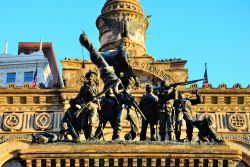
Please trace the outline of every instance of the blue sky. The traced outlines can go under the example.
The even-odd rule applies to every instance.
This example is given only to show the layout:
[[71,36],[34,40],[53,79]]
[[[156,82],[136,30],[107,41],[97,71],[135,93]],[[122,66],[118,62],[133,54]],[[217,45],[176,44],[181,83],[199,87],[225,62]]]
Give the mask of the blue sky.
[[[208,78],[210,83],[215,87],[224,82],[230,87],[235,83],[240,82],[244,88],[250,83],[250,0],[140,0],[146,15],[152,15],[149,28],[147,32],[147,41],[146,43],[148,54],[157,59],[174,58],[180,58],[188,60],[186,66],[189,70],[189,79],[198,79],[203,77],[204,71],[204,63],[208,62]],[[59,66],[61,70],[60,60],[66,57],[82,58],[81,47],[78,40],[79,35],[82,29],[86,32],[97,48],[99,44],[98,38],[99,34],[95,25],[96,18],[100,13],[105,0],[10,0],[0,0],[0,5],[1,9],[0,16],[0,52],[4,50],[4,45],[6,38],[9,42],[9,53],[16,54],[17,52],[18,42],[38,41],[42,38],[45,42],[52,42],[55,50]],[[87,51],[84,52],[87,58]]]

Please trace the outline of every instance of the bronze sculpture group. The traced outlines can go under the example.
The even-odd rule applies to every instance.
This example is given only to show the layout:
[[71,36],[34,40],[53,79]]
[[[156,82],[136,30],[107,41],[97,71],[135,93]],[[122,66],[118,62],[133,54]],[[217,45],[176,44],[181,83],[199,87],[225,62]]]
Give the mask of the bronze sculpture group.
[[[191,106],[202,102],[202,98],[197,89],[193,92],[196,96],[196,99],[186,98],[183,93],[177,89],[178,85],[185,85],[201,81],[199,80],[189,81],[170,84],[162,80],[159,87],[154,87],[151,85],[146,85],[146,91],[138,105],[131,93],[132,88],[139,88],[139,81],[128,62],[128,57],[129,53],[124,45],[118,45],[116,51],[100,53],[93,45],[84,33],[80,35],[80,43],[89,51],[91,60],[99,69],[100,77],[104,84],[104,90],[99,93],[99,77],[97,73],[93,71],[88,72],[77,96],[69,101],[70,106],[64,114],[60,124],[60,131],[58,136],[52,133],[46,133],[42,135],[33,136],[33,142],[38,143],[49,143],[59,141],[71,141],[76,142],[80,140],[80,134],[84,134],[86,140],[97,140],[104,139],[103,131],[109,121],[113,131],[112,140],[121,140],[120,133],[122,129],[121,123],[124,113],[130,124],[130,131],[124,137],[125,140],[134,140],[140,131],[140,140],[145,142],[148,125],[150,125],[150,141],[159,141],[174,140],[174,136],[177,141],[192,141],[193,133],[193,126],[199,130],[198,134],[199,142],[209,142],[213,141],[219,143],[224,142],[218,138],[212,126],[212,121],[210,117],[206,117],[202,120],[198,120],[194,121],[191,109]],[[186,139],[181,139],[181,132],[182,120],[186,121]],[[99,120],[97,129],[95,131],[95,126],[97,119]],[[141,131],[138,126],[141,119]]]
[[[70,108],[66,111],[61,123],[60,140],[68,140],[67,135],[71,135],[73,140],[77,141],[81,132],[83,132],[87,140],[98,140],[104,137],[103,130],[109,121],[113,130],[112,140],[120,139],[121,126],[122,116],[125,111],[127,115],[126,117],[130,124],[131,130],[124,136],[125,140],[134,140],[139,132],[139,120],[138,112],[141,117],[142,123],[140,136],[140,140],[146,140],[146,135],[148,124],[150,125],[151,141],[165,141],[167,135],[169,140],[173,140],[173,131],[177,141],[181,141],[181,123],[184,118],[187,129],[187,140],[192,142],[193,130],[193,125],[199,129],[198,138],[203,142],[208,141],[223,142],[217,138],[211,124],[211,119],[205,118],[201,121],[193,121],[191,106],[197,104],[201,103],[201,96],[197,90],[195,91],[196,99],[185,98],[183,92],[178,91],[177,86],[182,83],[174,84],[169,85],[166,81],[162,81],[160,87],[155,88],[151,85],[146,85],[146,93],[142,98],[138,106],[130,92],[132,87],[139,87],[139,82],[127,60],[128,58],[128,51],[124,45],[119,45],[116,51],[100,53],[92,44],[84,33],[80,37],[80,42],[90,53],[90,57],[92,61],[100,70],[100,76],[104,83],[104,90],[99,92],[98,87],[99,85],[97,73],[90,71],[86,74],[84,83],[75,99],[70,100]],[[98,115],[99,123],[95,132],[94,125]],[[188,82],[183,84],[188,84],[199,81],[199,80]],[[80,109],[76,107],[76,104],[81,105]],[[160,139],[158,139],[158,126]],[[115,71],[112,70],[111,65]]]

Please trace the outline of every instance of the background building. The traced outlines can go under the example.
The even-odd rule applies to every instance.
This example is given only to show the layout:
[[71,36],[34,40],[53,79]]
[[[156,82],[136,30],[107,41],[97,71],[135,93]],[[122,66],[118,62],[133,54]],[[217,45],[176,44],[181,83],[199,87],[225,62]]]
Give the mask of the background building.
[[19,44],[18,55],[13,55],[6,53],[0,55],[1,60],[0,63],[0,87],[19,87],[28,86],[33,80],[36,69],[37,69],[37,85],[44,85],[44,87],[52,87],[60,81],[59,72],[55,58],[55,56],[52,45],[51,43],[27,42],[20,42]]

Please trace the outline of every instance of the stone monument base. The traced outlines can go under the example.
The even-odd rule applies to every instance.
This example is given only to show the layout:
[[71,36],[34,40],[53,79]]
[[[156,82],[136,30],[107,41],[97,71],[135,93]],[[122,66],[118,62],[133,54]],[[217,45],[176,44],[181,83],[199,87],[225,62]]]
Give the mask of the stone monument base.
[[[229,166],[229,167],[234,166],[242,160],[242,152],[235,149],[231,149],[228,145],[208,144],[183,143],[169,142],[128,142],[124,141],[96,142],[90,142],[86,141],[81,143],[64,143],[42,144],[33,144],[17,141],[13,141],[2,144],[2,148],[5,148],[0,152],[9,152],[8,154],[0,155],[0,159],[3,163],[8,164],[9,160],[14,159],[24,166],[31,167],[35,166],[38,167],[80,167],[111,166],[127,167],[136,166],[154,166],[158,167],[163,166],[178,166],[182,167],[191,166],[216,166],[220,167]],[[3,147],[3,145],[8,145],[8,147]]]

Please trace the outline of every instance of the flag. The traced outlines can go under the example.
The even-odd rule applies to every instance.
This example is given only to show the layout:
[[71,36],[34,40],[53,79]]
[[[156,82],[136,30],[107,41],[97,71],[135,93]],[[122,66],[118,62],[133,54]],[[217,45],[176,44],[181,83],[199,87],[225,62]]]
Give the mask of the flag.
[[33,79],[30,85],[32,88],[36,87],[37,79],[37,62],[36,64],[36,68]]
[[208,79],[207,70],[207,64],[205,62],[205,71],[203,80],[202,87],[204,88],[206,83],[208,83]]

